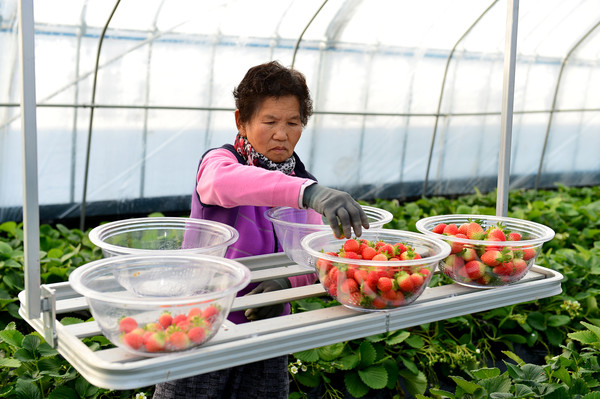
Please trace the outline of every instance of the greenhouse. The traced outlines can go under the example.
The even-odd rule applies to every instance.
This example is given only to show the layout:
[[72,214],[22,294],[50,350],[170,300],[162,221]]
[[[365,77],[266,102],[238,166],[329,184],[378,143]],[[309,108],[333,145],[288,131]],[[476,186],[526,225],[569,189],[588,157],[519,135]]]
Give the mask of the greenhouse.
[[[315,111],[296,149],[310,171],[325,184],[352,192],[360,199],[409,198],[433,194],[452,195],[491,190],[496,186],[503,83],[506,7],[502,1],[460,1],[446,2],[358,1],[127,1],[115,3],[103,1],[35,2],[35,53],[40,205],[45,220],[78,218],[84,198],[89,215],[187,211],[198,160],[206,150],[234,140],[232,90],[249,67],[268,60],[275,60],[304,72],[313,97]],[[600,181],[599,135],[600,79],[598,75],[599,5],[593,1],[524,1],[520,3],[514,89],[513,125],[510,188],[552,187],[556,182],[572,185],[595,185]],[[22,203],[20,134],[17,1],[2,2],[2,49],[0,107],[1,163],[0,220],[14,220]]]
[[[394,0],[114,0],[7,0],[0,2],[0,346],[0,396],[12,398],[156,398],[194,397],[210,387],[217,398],[422,398],[503,397],[594,398],[599,389],[600,311],[596,299],[600,266],[600,3],[596,0],[427,0],[410,2]],[[268,147],[283,130],[286,142],[275,148]]]

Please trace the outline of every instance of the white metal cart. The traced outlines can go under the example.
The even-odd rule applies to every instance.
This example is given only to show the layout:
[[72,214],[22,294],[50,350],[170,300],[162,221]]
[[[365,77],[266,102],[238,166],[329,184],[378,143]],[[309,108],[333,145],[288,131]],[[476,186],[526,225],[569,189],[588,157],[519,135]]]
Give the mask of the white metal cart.
[[[28,323],[45,337],[47,341],[91,383],[109,389],[131,389],[256,361],[321,346],[400,329],[471,313],[552,296],[561,293],[562,274],[535,265],[519,283],[502,288],[484,290],[469,288],[454,284],[428,288],[418,300],[410,305],[393,311],[361,312],[338,306],[294,314],[238,325],[226,323],[209,343],[194,350],[155,357],[138,357],[118,348],[92,351],[82,342],[82,338],[102,334],[95,322],[63,326],[57,319],[57,315],[87,309],[86,299],[74,292],[68,282],[41,286],[39,250],[39,211],[37,177],[37,146],[33,0],[19,0],[21,80],[21,114],[23,138],[23,176],[25,263],[25,290],[18,295],[21,302],[20,314]],[[505,216],[507,204],[514,77],[518,0],[508,0],[504,88],[502,112],[497,213]],[[308,273],[305,269],[293,263],[282,253],[241,259],[252,271],[253,281]],[[233,310],[237,310],[326,294],[321,286],[317,284],[235,299]]]

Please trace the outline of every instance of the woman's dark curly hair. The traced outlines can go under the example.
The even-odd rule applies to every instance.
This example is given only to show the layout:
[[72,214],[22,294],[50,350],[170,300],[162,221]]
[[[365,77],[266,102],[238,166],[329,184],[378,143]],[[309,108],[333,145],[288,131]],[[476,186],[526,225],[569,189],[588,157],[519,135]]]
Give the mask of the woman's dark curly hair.
[[245,76],[237,87],[233,91],[236,107],[239,111],[241,122],[245,123],[250,121],[252,117],[259,109],[265,99],[271,97],[279,98],[283,96],[292,95],[298,99],[300,106],[300,116],[302,126],[306,126],[309,118],[313,112],[312,102],[307,84],[304,75],[298,71],[290,68],[286,68],[276,61],[272,61],[267,63],[255,66],[249,69]]

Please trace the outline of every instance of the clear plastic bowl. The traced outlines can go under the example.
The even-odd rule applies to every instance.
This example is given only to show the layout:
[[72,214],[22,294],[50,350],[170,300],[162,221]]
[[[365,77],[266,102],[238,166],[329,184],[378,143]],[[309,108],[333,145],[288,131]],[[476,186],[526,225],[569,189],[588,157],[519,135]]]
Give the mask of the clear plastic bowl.
[[375,243],[379,241],[389,244],[401,243],[420,255],[420,259],[396,260],[376,260],[354,259],[330,254],[339,252],[345,246],[346,239],[337,239],[329,232],[312,233],[301,239],[301,245],[307,256],[309,265],[316,269],[320,281],[328,294],[345,306],[359,311],[376,311],[393,309],[413,303],[425,290],[440,260],[448,256],[450,252],[450,246],[441,240],[429,237],[422,234],[398,230],[385,229],[369,230],[363,232],[360,239]]
[[[517,282],[525,276],[534,263],[544,243],[551,240],[556,233],[550,228],[537,223],[515,218],[485,215],[457,214],[433,216],[419,220],[416,224],[417,230],[431,237],[444,239],[451,247],[451,254],[440,262],[439,268],[455,282],[467,286],[477,288],[488,288],[501,287]],[[521,236],[520,240],[492,241],[484,239],[471,239],[433,232],[434,227],[442,223],[448,225],[453,224],[460,228],[462,224],[476,220],[485,230],[493,227],[502,226],[506,237],[509,233],[517,233]],[[498,251],[493,253],[485,254],[489,251]]]
[[[276,234],[287,256],[293,261],[300,265],[312,269],[308,262],[305,252],[301,246],[301,240],[307,235],[316,232],[329,232],[332,237],[334,237],[331,228],[326,220],[313,210],[309,209],[297,209],[289,207],[277,207],[269,209],[264,216],[273,223]],[[378,229],[392,220],[393,216],[390,212],[379,208],[368,206],[361,206],[369,219],[370,229]]]
[[239,237],[237,230],[225,224],[213,221],[180,217],[149,217],[120,220],[100,225],[90,231],[89,238],[92,243],[101,248],[105,257],[120,255],[143,254],[148,252],[159,253],[165,253],[202,254],[218,256],[224,256],[228,247],[236,242]]
[[[229,313],[233,301],[238,291],[246,287],[250,280],[249,268],[233,260],[203,254],[177,255],[153,255],[130,255],[114,256],[91,262],[76,269],[69,275],[69,282],[74,290],[86,298],[92,315],[104,334],[113,344],[138,355],[151,356],[194,348],[203,344],[213,337]],[[118,276],[129,283],[122,286]]]

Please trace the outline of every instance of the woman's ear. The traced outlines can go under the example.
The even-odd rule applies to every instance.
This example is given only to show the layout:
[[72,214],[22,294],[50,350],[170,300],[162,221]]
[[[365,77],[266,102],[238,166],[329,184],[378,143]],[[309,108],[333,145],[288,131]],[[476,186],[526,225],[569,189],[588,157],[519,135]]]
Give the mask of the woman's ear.
[[234,113],[236,125],[238,131],[244,138],[246,135],[244,125],[241,121],[241,119],[239,109],[236,109]]

